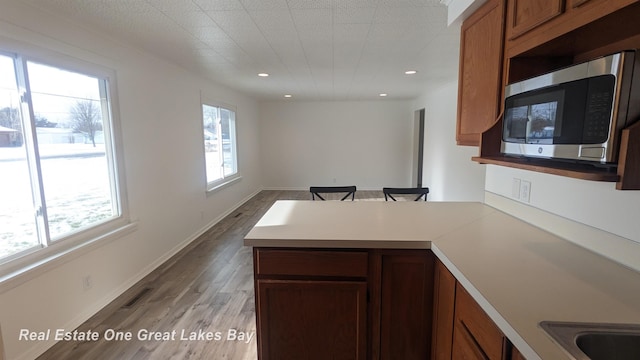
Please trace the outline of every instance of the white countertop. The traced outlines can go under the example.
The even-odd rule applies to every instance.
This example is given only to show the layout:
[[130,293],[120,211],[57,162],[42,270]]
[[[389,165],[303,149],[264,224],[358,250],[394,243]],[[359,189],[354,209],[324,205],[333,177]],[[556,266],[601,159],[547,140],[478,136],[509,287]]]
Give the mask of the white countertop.
[[251,246],[353,248],[431,248],[498,326],[527,359],[566,359],[570,358],[537,325],[542,320],[620,323],[640,323],[640,274],[486,205],[479,203],[410,202],[348,202],[278,201],[245,237],[245,245]]
[[266,240],[270,246],[364,248],[430,248],[429,242],[497,210],[479,203],[439,203],[437,207],[424,202],[339,201],[304,201],[282,200],[275,203],[248,234],[245,238],[245,245],[264,246]]

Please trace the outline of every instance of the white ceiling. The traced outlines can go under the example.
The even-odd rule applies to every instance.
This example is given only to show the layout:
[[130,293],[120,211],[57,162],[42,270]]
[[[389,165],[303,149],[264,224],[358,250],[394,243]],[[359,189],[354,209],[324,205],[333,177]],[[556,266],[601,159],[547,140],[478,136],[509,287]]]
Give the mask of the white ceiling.
[[[379,93],[388,93],[388,98],[409,99],[419,96],[429,85],[450,79],[457,75],[459,43],[459,26],[447,27],[447,8],[437,0],[22,0],[77,21],[148,51],[222,84],[260,99],[282,99],[286,93],[299,100],[353,100],[378,98]],[[405,75],[404,70],[418,70],[417,75]],[[258,72],[270,73],[268,78],[257,77]]]

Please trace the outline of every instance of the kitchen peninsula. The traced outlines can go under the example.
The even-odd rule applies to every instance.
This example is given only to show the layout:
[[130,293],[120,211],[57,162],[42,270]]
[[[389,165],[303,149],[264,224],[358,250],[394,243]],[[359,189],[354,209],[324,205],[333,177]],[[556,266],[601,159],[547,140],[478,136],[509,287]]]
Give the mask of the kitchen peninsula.
[[[510,359],[565,359],[569,358],[538,325],[540,321],[566,321],[624,323],[640,323],[640,274],[605,258],[484,204],[478,203],[412,202],[341,202],[277,201],[245,238],[245,245],[254,247],[254,264],[259,355],[264,360],[286,348],[298,349],[303,353],[313,347],[304,336],[314,338],[312,332],[288,336],[298,322],[313,321],[306,313],[296,314],[297,308],[309,312],[300,302],[310,293],[308,298],[341,299],[340,303],[328,305],[323,301],[320,315],[328,324],[336,319],[335,336],[335,348],[340,349],[337,358],[392,358],[395,350],[411,346],[414,334],[433,347],[416,349],[416,353],[435,353],[442,342],[434,340],[443,319],[434,319],[444,312],[432,310],[447,305],[457,314],[450,322],[462,322],[461,317],[478,309],[502,339],[481,350],[488,353],[495,346],[498,358]],[[455,304],[442,304],[441,283],[432,273],[439,271],[439,265],[455,277]],[[414,332],[392,340],[397,321],[406,321]],[[405,306],[419,312],[411,319],[402,318]],[[467,312],[464,297],[470,295],[472,310]],[[333,317],[321,313],[329,309],[338,310]],[[452,342],[464,341],[464,337],[456,334]],[[287,303],[288,299],[296,299],[297,303]],[[395,341],[406,341],[397,347]],[[403,359],[413,355],[405,353]],[[286,325],[278,323],[287,319]]]

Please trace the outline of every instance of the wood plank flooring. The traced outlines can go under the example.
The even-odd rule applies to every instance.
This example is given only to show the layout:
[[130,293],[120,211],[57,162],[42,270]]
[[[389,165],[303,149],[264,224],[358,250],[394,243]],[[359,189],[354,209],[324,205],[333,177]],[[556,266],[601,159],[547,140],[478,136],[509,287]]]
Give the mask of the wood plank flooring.
[[[310,200],[310,194],[305,191],[262,191],[158,268],[79,327],[78,331],[94,331],[100,334],[100,341],[61,341],[37,359],[56,359],[124,360],[131,359],[217,359],[256,360],[255,316],[252,255],[251,248],[243,246],[243,238],[277,199]],[[381,191],[357,191],[356,201],[384,201]],[[132,340],[105,340],[114,332],[131,333]],[[170,340],[139,340],[147,336],[146,332],[157,332]],[[250,341],[240,340],[239,334],[232,331],[247,333],[251,337]],[[193,333],[195,340],[181,340],[183,331],[187,338]],[[215,339],[207,340],[202,337],[209,332]]]

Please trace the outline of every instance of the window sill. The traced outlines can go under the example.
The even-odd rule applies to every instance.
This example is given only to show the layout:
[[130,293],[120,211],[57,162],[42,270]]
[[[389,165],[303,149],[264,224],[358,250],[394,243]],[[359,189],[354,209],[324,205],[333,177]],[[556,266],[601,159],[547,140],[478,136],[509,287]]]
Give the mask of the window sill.
[[37,250],[30,254],[0,266],[0,294],[31,280],[59,266],[108,243],[136,231],[138,226],[136,222],[126,224],[118,228],[89,240],[69,245],[68,244]]
[[207,189],[207,196],[209,196],[241,180],[242,176],[238,175],[233,177],[227,179],[226,178],[224,182],[216,184],[212,187]]

